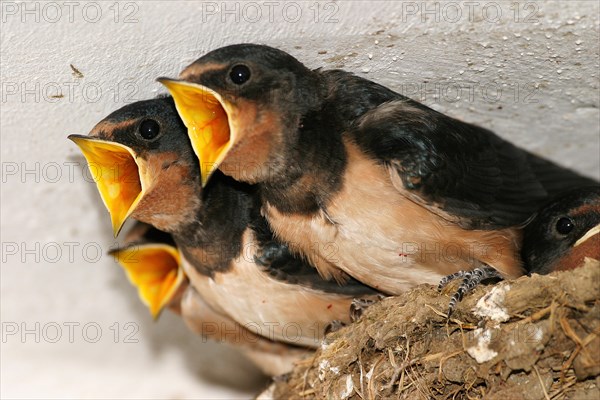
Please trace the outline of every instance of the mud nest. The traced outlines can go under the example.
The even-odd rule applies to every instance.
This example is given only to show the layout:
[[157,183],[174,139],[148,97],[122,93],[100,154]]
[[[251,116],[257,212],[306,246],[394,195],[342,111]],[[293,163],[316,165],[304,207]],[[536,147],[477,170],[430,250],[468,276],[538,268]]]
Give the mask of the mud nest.
[[543,276],[537,275],[491,286],[481,286],[462,301],[449,321],[445,316],[450,294],[457,285],[450,285],[441,295],[430,285],[422,285],[401,296],[388,298],[370,307],[357,322],[329,335],[314,356],[301,362],[289,375],[277,379],[264,395],[279,399],[455,399],[600,399],[600,261],[586,259],[584,265],[576,270]]

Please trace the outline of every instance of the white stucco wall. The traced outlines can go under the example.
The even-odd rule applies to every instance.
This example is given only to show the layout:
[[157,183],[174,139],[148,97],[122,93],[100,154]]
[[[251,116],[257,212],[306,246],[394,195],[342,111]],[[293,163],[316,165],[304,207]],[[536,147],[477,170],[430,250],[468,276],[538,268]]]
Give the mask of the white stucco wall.
[[[176,76],[182,68],[208,50],[235,42],[259,42],[281,47],[313,67],[342,67],[391,87],[451,115],[485,126],[525,147],[596,178],[600,177],[599,52],[598,2],[592,1],[517,3],[513,1],[443,2],[360,1],[218,2],[205,1],[157,2],[1,2],[0,74],[1,78],[1,230],[2,254],[1,281],[1,398],[160,398],[247,397],[263,384],[259,374],[233,350],[195,338],[176,317],[166,314],[154,324],[116,264],[104,254],[113,244],[109,220],[93,185],[84,178],[84,160],[66,136],[71,133],[86,133],[99,119],[127,102],[149,98],[164,90],[154,79],[159,76]],[[132,336],[138,343],[125,343],[125,324],[130,322],[140,329]],[[76,77],[68,65],[73,64],[84,76]],[[92,344],[98,326],[103,334]],[[115,343],[116,322],[120,333]],[[57,325],[62,335],[56,339]]]

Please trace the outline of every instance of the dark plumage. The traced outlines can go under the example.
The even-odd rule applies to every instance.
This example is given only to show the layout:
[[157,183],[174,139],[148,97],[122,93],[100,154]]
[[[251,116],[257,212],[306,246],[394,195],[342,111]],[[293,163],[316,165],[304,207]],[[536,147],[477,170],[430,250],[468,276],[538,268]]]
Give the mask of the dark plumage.
[[[251,325],[269,339],[312,347],[317,346],[327,324],[334,320],[349,321],[349,308],[354,296],[375,294],[374,290],[354,280],[349,280],[342,285],[322,279],[315,270],[289,252],[287,246],[276,240],[260,212],[260,202],[254,186],[238,182],[218,172],[204,189],[201,187],[199,163],[192,150],[185,128],[179,119],[172,98],[159,98],[128,105],[113,113],[96,125],[87,141],[115,150],[120,156],[116,160],[131,182],[117,181],[122,193],[127,193],[128,187],[140,187],[139,194],[124,196],[135,200],[125,201],[123,208],[128,208],[129,215],[171,234],[183,258],[183,267],[192,285],[207,304],[243,326]],[[100,190],[107,206],[111,210],[113,188]],[[286,336],[287,328],[291,322],[300,326],[300,333],[292,337]],[[138,178],[133,172],[133,162],[137,166]],[[79,141],[86,141],[85,137],[74,137]],[[112,156],[109,152],[105,158],[110,161]]]
[[[311,261],[324,277],[342,280],[348,275],[387,293],[399,293],[420,283],[437,283],[443,276],[459,271],[483,267],[503,277],[517,277],[524,273],[520,255],[522,224],[550,197],[566,189],[590,184],[594,181],[516,147],[488,130],[444,115],[378,84],[340,70],[310,70],[287,53],[270,47],[251,44],[240,44],[214,50],[194,62],[181,73],[180,80],[158,79],[171,91],[197,154],[235,179],[259,185],[265,214],[277,237]],[[210,175],[210,169],[202,169],[204,183]],[[220,133],[216,140],[212,133],[217,127]]]
[[600,260],[600,186],[592,186],[572,190],[555,197],[541,208],[525,228],[522,254],[527,272],[532,273],[544,274],[559,270],[567,270],[580,266],[585,256]]

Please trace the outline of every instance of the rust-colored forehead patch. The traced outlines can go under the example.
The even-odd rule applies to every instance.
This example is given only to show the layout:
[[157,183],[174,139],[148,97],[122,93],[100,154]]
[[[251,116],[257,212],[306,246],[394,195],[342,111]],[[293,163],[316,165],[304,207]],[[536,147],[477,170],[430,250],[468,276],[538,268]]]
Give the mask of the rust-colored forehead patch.
[[93,137],[106,140],[114,140],[114,134],[116,131],[130,129],[134,125],[136,121],[132,120],[126,120],[118,122],[106,121],[102,121],[95,126],[94,127],[89,134],[90,137]]
[[210,71],[216,71],[225,69],[227,66],[227,64],[220,63],[216,63],[198,64],[194,63],[187,67],[180,73],[179,78],[183,80],[190,81],[194,81],[203,74]]
[[595,199],[591,202],[583,205],[573,210],[572,210],[570,214],[575,217],[587,215],[585,214],[593,214],[600,215],[600,198],[596,199]]

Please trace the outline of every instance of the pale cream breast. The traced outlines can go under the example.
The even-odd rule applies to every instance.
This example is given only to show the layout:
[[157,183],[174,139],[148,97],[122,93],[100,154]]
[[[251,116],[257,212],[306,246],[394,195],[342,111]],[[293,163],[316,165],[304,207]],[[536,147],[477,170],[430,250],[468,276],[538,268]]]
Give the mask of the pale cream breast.
[[231,319],[215,311],[194,288],[188,286],[183,295],[181,301],[181,317],[190,329],[203,337],[226,343],[239,350],[267,375],[276,376],[290,372],[295,364],[310,353],[309,349],[292,347],[283,343],[271,341],[248,331]]
[[192,285],[211,307],[228,316],[247,329],[269,339],[305,346],[318,347],[324,335],[324,329],[333,319],[349,323],[349,311],[353,296],[328,293],[274,279],[253,262],[256,249],[252,231],[248,229],[243,238],[244,253],[234,261],[231,269],[223,273],[216,273],[212,278],[197,272],[190,263],[184,260],[183,265]]
[[284,241],[296,244],[298,250],[312,260],[326,259],[328,269],[333,265],[366,284],[389,294],[398,294],[421,283],[437,284],[443,276],[462,270],[468,270],[480,266],[480,262],[487,263],[507,276],[514,277],[523,273],[518,255],[520,235],[516,228],[492,231],[467,230],[409,199],[410,195],[394,186],[388,169],[367,156],[351,142],[345,142],[348,161],[342,188],[326,207],[327,218],[322,213],[311,217],[297,214],[282,214],[274,207],[267,203],[264,208],[265,214],[277,236]]

